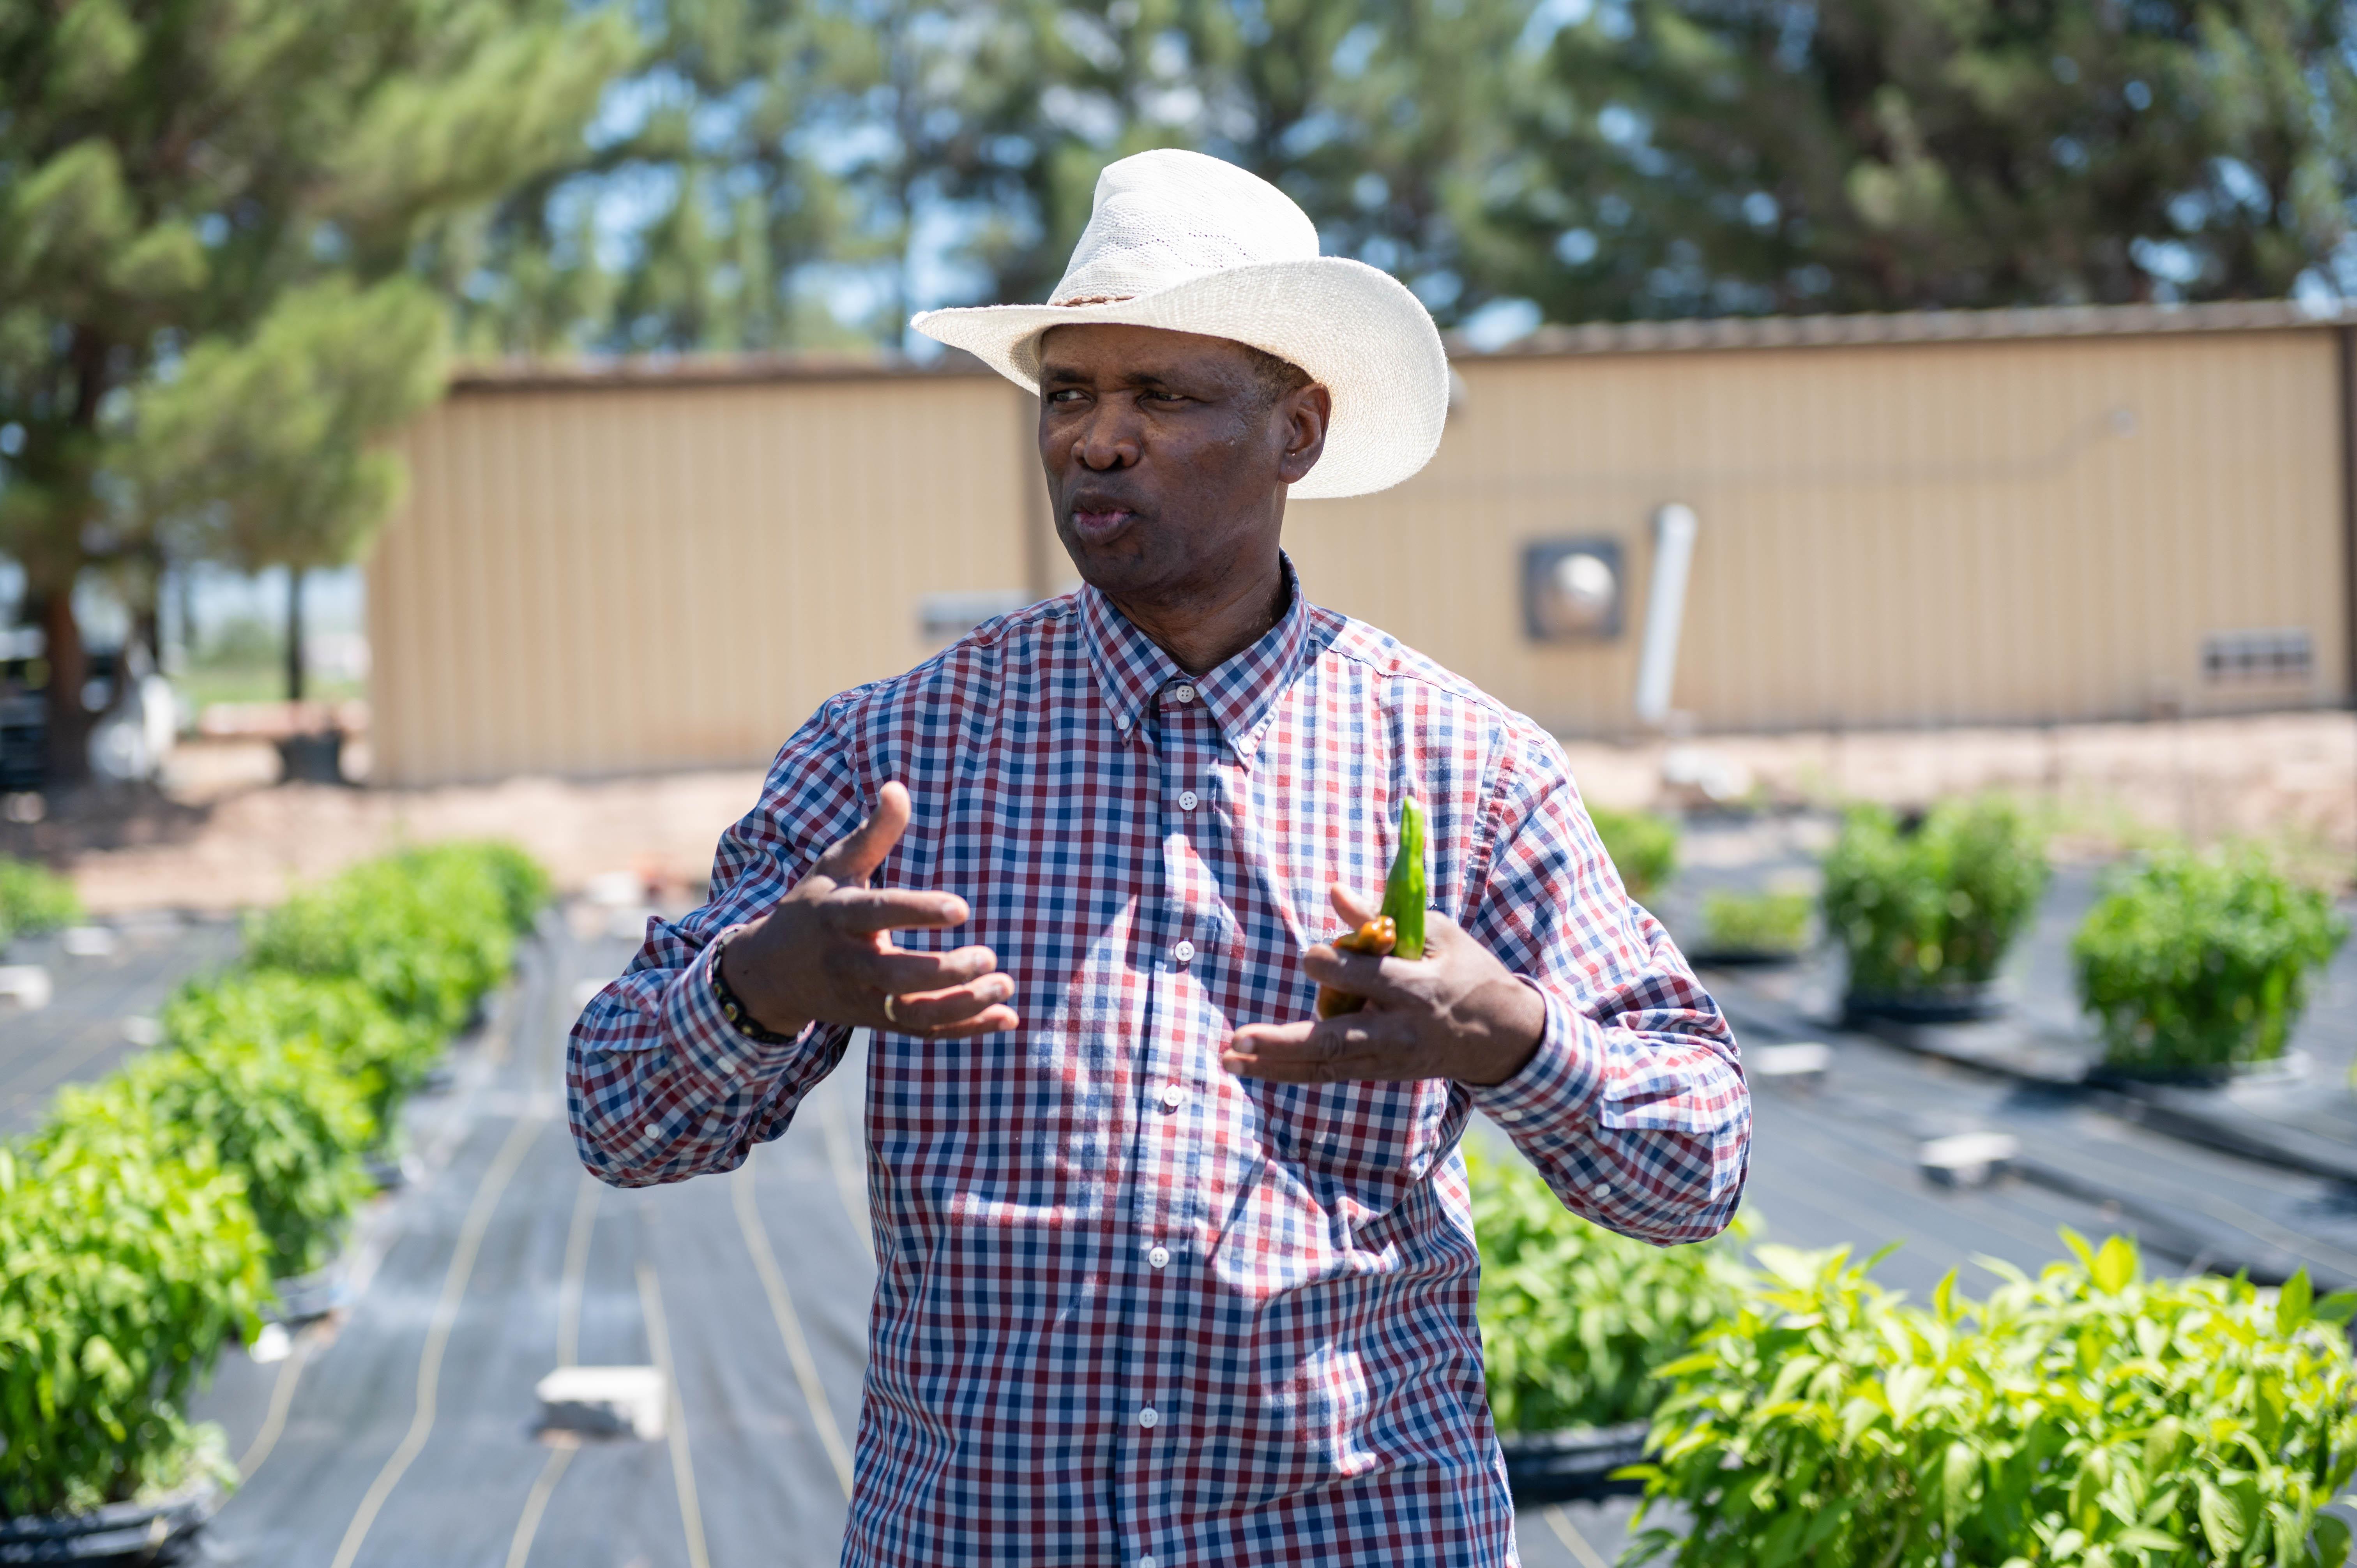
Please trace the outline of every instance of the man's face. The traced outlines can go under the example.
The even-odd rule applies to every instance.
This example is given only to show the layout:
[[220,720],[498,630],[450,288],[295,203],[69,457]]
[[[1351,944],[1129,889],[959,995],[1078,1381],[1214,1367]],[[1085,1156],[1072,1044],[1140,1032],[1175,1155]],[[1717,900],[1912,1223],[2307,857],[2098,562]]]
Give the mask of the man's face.
[[1328,394],[1315,387],[1272,398],[1251,351],[1227,339],[1124,325],[1089,324],[1052,328],[1042,342],[1040,450],[1060,537],[1082,578],[1119,600],[1150,600],[1203,593],[1241,566],[1258,571],[1273,566],[1286,486],[1305,477],[1322,447]]

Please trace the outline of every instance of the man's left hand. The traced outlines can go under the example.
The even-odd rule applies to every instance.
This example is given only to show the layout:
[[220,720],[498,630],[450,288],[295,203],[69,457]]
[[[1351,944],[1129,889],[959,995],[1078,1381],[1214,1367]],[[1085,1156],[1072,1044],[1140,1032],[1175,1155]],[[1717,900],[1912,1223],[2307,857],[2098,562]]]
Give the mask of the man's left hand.
[[[1545,1026],[1544,1004],[1533,988],[1516,977],[1488,950],[1438,911],[1427,911],[1425,956],[1414,961],[1340,951],[1329,943],[1314,944],[1303,952],[1303,971],[1320,984],[1368,999],[1362,1011],[1313,1022],[1248,1026],[1234,1033],[1222,1064],[1237,1076],[1293,1082],[1452,1079],[1475,1086],[1495,1085],[1516,1074],[1536,1050]],[[1337,886],[1329,891],[1334,908],[1351,929],[1377,914],[1377,907]]]

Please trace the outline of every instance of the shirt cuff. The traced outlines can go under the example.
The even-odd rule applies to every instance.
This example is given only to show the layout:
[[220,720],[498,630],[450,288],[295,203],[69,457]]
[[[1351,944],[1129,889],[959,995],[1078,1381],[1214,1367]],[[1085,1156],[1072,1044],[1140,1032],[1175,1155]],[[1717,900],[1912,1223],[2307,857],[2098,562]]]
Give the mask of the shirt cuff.
[[663,1031],[679,1061],[711,1082],[735,1087],[751,1074],[771,1071],[802,1047],[817,1026],[808,1026],[791,1041],[763,1042],[746,1034],[726,1016],[714,990],[712,970],[723,944],[716,937],[688,964],[674,982],[663,1004]]
[[1516,1133],[1589,1120],[1602,1084],[1602,1051],[1591,1036],[1599,1027],[1552,991],[1525,976],[1520,978],[1542,997],[1545,1018],[1542,1037],[1533,1056],[1512,1077],[1496,1085],[1474,1087],[1472,1102],[1493,1120]]

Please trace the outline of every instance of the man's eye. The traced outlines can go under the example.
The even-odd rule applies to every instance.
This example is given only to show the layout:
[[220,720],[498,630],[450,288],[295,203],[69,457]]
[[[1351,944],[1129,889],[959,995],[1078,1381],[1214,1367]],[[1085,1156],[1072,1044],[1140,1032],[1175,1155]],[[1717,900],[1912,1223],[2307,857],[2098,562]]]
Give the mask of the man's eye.
[[1049,394],[1049,401],[1052,403],[1059,403],[1080,400],[1082,394],[1076,389],[1066,388],[1055,391]]
[[1164,392],[1146,393],[1146,400],[1166,405],[1174,405],[1189,401],[1184,394]]

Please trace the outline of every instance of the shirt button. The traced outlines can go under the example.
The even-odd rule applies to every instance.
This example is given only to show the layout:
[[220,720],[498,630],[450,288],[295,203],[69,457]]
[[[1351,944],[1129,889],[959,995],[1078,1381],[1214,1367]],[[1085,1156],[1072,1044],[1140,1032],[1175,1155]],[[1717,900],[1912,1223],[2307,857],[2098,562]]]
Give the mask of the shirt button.
[[1179,1107],[1185,1101],[1186,1091],[1182,1086],[1177,1083],[1167,1084],[1161,1092],[1160,1099],[1163,1105],[1167,1108],[1174,1110]]
[[1142,1555],[1138,1562],[1138,1568],[1157,1568],[1157,1560],[1152,1554]]
[[1195,791],[1189,789],[1181,792],[1178,798],[1178,802],[1182,811],[1194,811],[1200,804],[1200,798]]
[[1131,720],[1125,714],[1115,717],[1114,722],[1117,730],[1125,731],[1130,727]]
[[1152,1267],[1158,1270],[1167,1266],[1170,1261],[1171,1254],[1166,1247],[1157,1245],[1151,1249],[1147,1255],[1148,1262]]
[[1159,1419],[1157,1412],[1150,1405],[1140,1410],[1137,1418],[1140,1428],[1152,1429],[1157,1425]]
[[1195,945],[1189,940],[1180,940],[1173,950],[1174,957],[1178,963],[1184,964],[1189,962],[1196,954]]
[[1608,1183],[1599,1181],[1593,1184],[1590,1188],[1592,1195],[1599,1198],[1609,1197],[1612,1190],[1611,1186]]
[[1193,703],[1197,696],[1197,689],[1189,684],[1182,684],[1172,689],[1171,697],[1177,703],[1184,705]]

